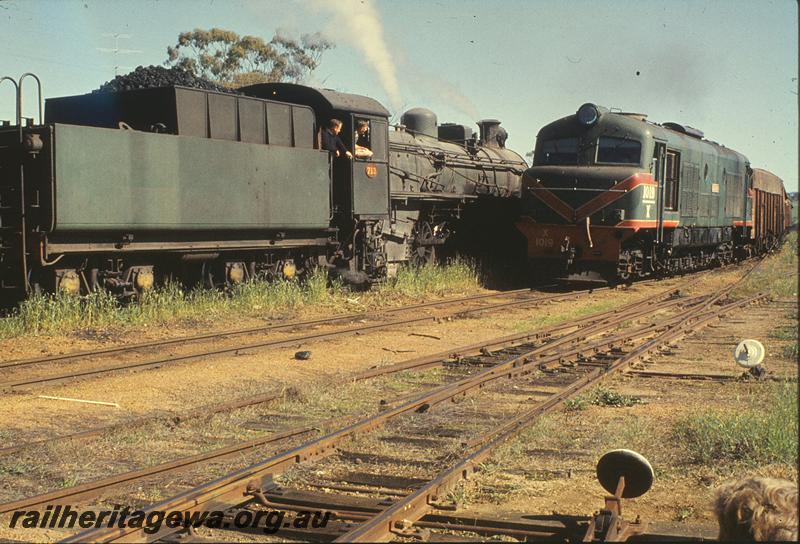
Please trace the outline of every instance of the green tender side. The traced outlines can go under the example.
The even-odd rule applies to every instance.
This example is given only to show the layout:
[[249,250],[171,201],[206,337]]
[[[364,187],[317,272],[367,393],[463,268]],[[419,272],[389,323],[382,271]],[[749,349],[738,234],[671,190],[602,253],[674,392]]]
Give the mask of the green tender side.
[[54,129],[55,165],[55,231],[98,231],[109,230],[129,232],[152,230],[318,229],[328,228],[330,214],[328,153],[312,149],[252,144],[170,135],[56,124]]

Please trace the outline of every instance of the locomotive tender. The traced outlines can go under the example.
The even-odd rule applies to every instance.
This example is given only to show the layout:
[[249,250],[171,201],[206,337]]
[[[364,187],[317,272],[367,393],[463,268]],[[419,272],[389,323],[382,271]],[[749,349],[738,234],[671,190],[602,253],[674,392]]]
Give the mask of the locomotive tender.
[[724,264],[768,250],[789,226],[791,206],[780,179],[764,170],[752,170],[746,156],[703,138],[702,131],[675,123],[653,124],[643,114],[616,113],[590,103],[582,105],[576,113],[545,126],[538,134],[532,167],[525,172],[522,183],[523,215],[516,224],[527,240],[529,262],[535,273],[576,280],[617,281],[658,274],[681,273],[716,264]]
[[[519,195],[519,176],[526,166],[522,158],[504,148],[497,122],[489,122],[479,141],[468,127],[438,124],[429,110],[412,110],[404,115],[405,129],[389,130],[389,112],[372,98],[291,84],[254,85],[230,94],[175,86],[47,99],[44,121],[22,120],[20,85],[17,89],[17,122],[0,127],[0,304],[9,306],[32,291],[87,292],[103,288],[125,297],[150,289],[162,277],[178,277],[186,283],[234,284],[259,275],[291,277],[313,266],[326,266],[355,281],[374,281],[392,274],[400,264],[429,262],[448,237],[462,210],[482,199],[505,198]],[[357,121],[369,122],[371,158],[333,158],[320,147],[320,129],[333,117],[344,120],[343,138],[350,149]]]

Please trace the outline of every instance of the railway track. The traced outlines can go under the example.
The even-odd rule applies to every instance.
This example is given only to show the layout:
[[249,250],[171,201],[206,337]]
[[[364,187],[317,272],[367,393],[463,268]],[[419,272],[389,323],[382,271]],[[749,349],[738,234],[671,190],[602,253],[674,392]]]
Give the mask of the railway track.
[[[385,376],[407,370],[421,370],[443,365],[449,361],[477,355],[485,351],[503,349],[523,343],[539,341],[596,323],[618,312],[624,311],[624,307],[531,332],[525,332],[474,344],[450,349],[430,355],[412,359],[387,366],[371,368],[353,375],[350,380],[358,381]],[[203,406],[182,412],[161,413],[137,418],[53,438],[18,444],[0,449],[0,456],[13,454],[23,449],[44,446],[52,443],[56,440],[76,440],[92,438],[121,429],[130,429],[160,420],[179,422],[203,417],[270,402],[282,398],[284,392],[278,389],[272,392],[243,398],[228,402]],[[669,289],[651,298],[651,302],[656,302],[677,291]]]
[[[377,541],[400,536],[415,537],[422,527],[413,524],[438,509],[448,509],[447,492],[474,471],[500,446],[541,415],[557,408],[566,400],[628,366],[645,355],[720,318],[724,314],[763,299],[762,295],[714,307],[724,292],[675,309],[671,322],[644,335],[644,327],[635,327],[626,340],[620,335],[607,334],[602,358],[585,357],[580,344],[569,353],[545,346],[519,352],[474,374],[433,389],[395,407],[332,432],[152,507],[157,510],[176,511],[228,510],[226,516],[234,519],[243,508],[254,512],[263,509],[296,512],[320,509],[331,511],[335,522],[325,527],[324,536],[342,541]],[[82,533],[66,541],[156,540],[176,531],[164,528],[149,535],[136,528],[111,528]],[[506,394],[508,379],[528,388],[551,391],[520,407],[518,398]],[[375,511],[355,508],[351,494],[382,499]],[[277,536],[321,539],[318,529],[306,531],[293,529]],[[414,477],[396,478],[397,467],[418,467]],[[560,361],[559,372],[542,371],[542,363]],[[447,402],[475,392],[476,402]],[[282,472],[289,476],[292,488],[275,481]],[[385,455],[387,443],[395,457]],[[411,444],[406,449],[396,447],[396,443]],[[591,350],[598,348],[599,340],[593,340]],[[615,325],[632,320],[628,315]],[[385,467],[395,467],[386,475]],[[358,465],[357,471],[347,469]]]
[[[545,329],[506,337],[364,371],[354,376],[353,380],[363,380],[409,370],[421,371],[435,367],[446,367],[450,372],[450,379],[459,372],[466,376],[433,388],[421,395],[449,394],[458,383],[482,375],[488,370],[500,375],[484,384],[475,385],[447,397],[451,400],[468,393],[496,387],[495,381],[504,378],[514,379],[533,373],[540,377],[584,374],[609,368],[609,361],[615,361],[633,344],[646,343],[661,335],[664,328],[680,328],[689,314],[693,312],[714,319],[716,314],[706,310],[732,289],[732,285],[711,296],[673,298],[666,292],[645,302],[632,304]],[[131,472],[52,493],[0,505],[0,513],[23,508],[33,509],[46,505],[78,502],[93,499],[101,500],[110,489],[168,473],[202,465],[216,459],[242,454],[270,444],[279,446],[341,422],[330,421],[309,425],[297,425],[251,441],[189,458]],[[439,512],[424,515],[423,528],[435,529],[438,524],[459,525],[459,520]],[[419,399],[419,395],[412,394],[393,399],[382,407],[393,411]],[[399,498],[407,496],[410,490],[383,486],[381,492]],[[447,404],[442,399],[416,407],[427,413],[432,407]],[[228,404],[234,409],[260,399],[242,399]],[[508,529],[509,537],[515,531],[537,531],[529,526]],[[338,485],[340,491],[351,493],[354,484]],[[312,455],[297,462],[326,457],[325,452]],[[480,438],[461,443],[472,447],[483,442]],[[659,326],[645,318],[660,314]],[[574,393],[567,389],[565,398],[556,402],[554,408]],[[674,312],[672,319],[663,319],[663,311]],[[493,429],[498,428],[499,416],[491,419]],[[486,526],[480,531],[489,530],[494,522],[484,520]],[[203,417],[205,407],[195,411],[194,416]],[[355,523],[368,519],[348,520],[351,530]],[[515,371],[513,360],[526,370]],[[475,527],[476,520],[460,520]],[[259,402],[270,401],[269,395],[263,395]],[[734,306],[728,305],[718,312],[730,311]],[[629,329],[627,333],[619,332],[623,324]],[[104,433],[116,425],[96,430]],[[30,447],[34,444],[23,444],[14,448]],[[85,433],[76,433],[72,438],[79,438]],[[513,357],[510,371],[508,356]],[[439,466],[432,459],[429,466]]]
[[[558,382],[568,376],[575,379],[561,391],[541,400],[531,413],[539,414],[557,407],[564,400],[619,368],[620,351],[631,344],[651,343],[665,334],[662,330],[684,330],[686,320],[718,315],[706,309],[725,294],[721,291],[716,296],[653,300],[594,315],[572,323],[549,328],[542,331],[511,336],[485,344],[468,346],[433,356],[414,359],[379,369],[370,369],[355,379],[365,379],[409,369],[421,370],[437,366],[446,366],[451,369],[480,369],[450,383],[445,383],[404,402],[400,398],[400,404],[373,417],[289,451],[289,457],[279,455],[271,460],[253,465],[258,473],[267,470],[270,477],[285,468],[334,453],[338,442],[346,437],[379,427],[392,418],[410,414],[422,408],[426,413],[433,407],[470,392],[496,388],[498,380],[509,378],[516,380],[533,373],[546,384],[548,380]],[[158,467],[149,474],[128,473],[120,479],[92,483],[74,489],[2,505],[1,512],[47,504],[70,503],[102,496],[110,488],[167,470],[180,470],[180,462]],[[473,450],[477,444],[490,443],[504,435],[495,431],[519,426],[531,416],[524,413],[515,415],[509,422],[499,425],[509,414],[484,419],[491,422],[492,439],[487,442],[480,434],[467,442]],[[262,444],[302,435],[314,430],[300,426],[261,440]],[[444,415],[444,421],[464,420],[456,414]],[[676,313],[672,319],[663,319],[663,311]],[[658,313],[662,326],[654,325],[652,318]],[[619,332],[622,323],[631,330],[626,334]],[[191,500],[197,504],[205,503],[194,494]],[[729,311],[734,307],[728,304],[719,311]],[[227,483],[236,486],[236,477]],[[408,490],[395,494],[403,497]],[[219,497],[214,491],[214,504]],[[226,455],[222,450],[213,454]]]
[[[566,292],[533,292],[527,289],[437,301],[373,312],[350,314],[329,318],[281,323],[257,327],[119,346],[92,351],[84,351],[3,362],[0,366],[5,378],[0,384],[0,391],[7,393],[101,376],[147,369],[258,350],[284,348],[299,344],[333,339],[445,319],[463,318],[520,307],[526,307],[565,301],[587,296],[614,288],[600,287]],[[180,351],[163,356],[163,350],[173,346],[190,346],[199,343],[209,343],[209,347],[193,351]],[[229,343],[229,339],[243,336],[257,336],[257,341]],[[291,331],[286,337],[264,340],[264,334]],[[689,280],[678,279],[677,284],[686,285],[697,281],[703,273],[693,275]],[[644,285],[656,282],[669,283],[673,280],[645,280],[635,285]],[[338,324],[350,325],[332,330],[316,330],[320,327],[336,326]],[[386,317],[410,312],[412,316],[390,319]],[[510,300],[487,304],[486,301],[505,298]],[[421,313],[437,309],[444,311],[439,313]],[[107,363],[107,359],[114,359],[112,364]],[[154,352],[159,355],[147,357]]]
[[[483,313],[569,300],[609,288],[564,292],[531,294],[530,290],[459,298],[390,309],[385,311],[351,314],[329,318],[283,323],[254,328],[236,330],[108,348],[95,351],[85,351],[0,363],[5,379],[0,385],[0,391],[13,392],[50,384],[69,382],[104,375],[150,368],[255,350],[277,348],[383,330],[400,326],[433,322],[441,319],[473,316]],[[255,336],[262,338],[264,334],[280,331],[300,331],[343,323],[351,325],[331,330],[303,332],[276,339],[219,345],[232,337]],[[172,353],[165,356],[143,357],[141,351],[156,352],[169,346],[198,344],[205,341],[212,346],[195,351]],[[480,304],[484,301],[498,298],[510,298],[513,300],[489,304]],[[444,313],[428,314],[419,311],[444,308]],[[123,361],[116,364],[100,365],[109,358]],[[385,318],[404,313],[414,313],[411,317]],[[71,362],[78,367],[68,370],[62,368]],[[472,307],[465,306],[476,302],[480,303]],[[52,372],[52,368],[59,368],[59,372]]]
[[[566,355],[586,354],[593,349],[601,349],[605,342],[601,339],[580,348],[574,347],[586,343],[586,338],[595,338],[617,327],[621,323],[651,316],[655,312],[699,303],[708,297],[675,298],[675,290],[667,290],[647,300],[647,305],[638,302],[575,320],[534,331],[511,335],[486,342],[478,343],[357,373],[350,378],[355,381],[373,379],[411,370],[422,371],[437,367],[446,367],[461,374],[492,365],[512,353],[527,351],[531,357],[540,358],[543,365]],[[68,503],[97,497],[110,488],[157,475],[184,469],[250,451],[255,448],[312,432],[324,424],[315,423],[296,427],[201,454],[175,460],[145,469],[132,471],[96,481],[13,502],[0,505],[0,513],[58,503]],[[111,426],[62,438],[86,438],[121,427],[130,429],[131,421]],[[26,447],[38,447],[53,442],[52,440],[18,445],[0,453],[11,453]],[[611,345],[618,339],[610,338],[604,345]],[[244,403],[240,401],[235,404],[239,406]]]
[[503,298],[529,294],[533,291],[529,289],[519,289],[500,293],[495,293],[447,299],[388,309],[380,311],[352,313],[326,318],[285,322],[256,327],[238,329],[129,344],[94,350],[82,351],[0,362],[0,368],[4,368],[62,361],[78,358],[93,357],[104,355],[117,355],[129,352],[137,352],[143,349],[161,348],[172,345],[187,344],[227,337],[266,333],[266,332],[351,321],[371,316],[388,315],[402,312],[496,298]]

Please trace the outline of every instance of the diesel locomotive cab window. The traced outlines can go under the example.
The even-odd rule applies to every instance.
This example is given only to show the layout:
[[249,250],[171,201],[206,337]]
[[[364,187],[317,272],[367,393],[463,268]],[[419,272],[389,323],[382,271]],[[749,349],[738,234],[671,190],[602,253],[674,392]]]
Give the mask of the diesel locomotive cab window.
[[578,161],[578,138],[560,138],[562,139],[547,140],[542,142],[540,147],[539,160],[536,161],[538,165],[576,165]]
[[603,136],[598,139],[597,156],[596,163],[623,164],[640,164],[641,160],[641,145],[638,141],[621,138]]

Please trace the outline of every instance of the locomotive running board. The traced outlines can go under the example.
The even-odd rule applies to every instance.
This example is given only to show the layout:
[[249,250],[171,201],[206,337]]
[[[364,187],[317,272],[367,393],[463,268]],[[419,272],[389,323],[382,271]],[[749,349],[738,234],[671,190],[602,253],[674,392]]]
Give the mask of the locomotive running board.
[[277,248],[285,249],[286,248],[316,246],[325,246],[329,244],[329,238],[313,238],[291,239],[280,240],[242,240],[220,241],[182,242],[132,242],[122,245],[118,243],[101,242],[95,243],[48,243],[46,247],[48,255],[54,254],[84,252],[121,252],[154,251],[158,250],[167,251],[186,251],[191,252],[215,250],[263,250]]

